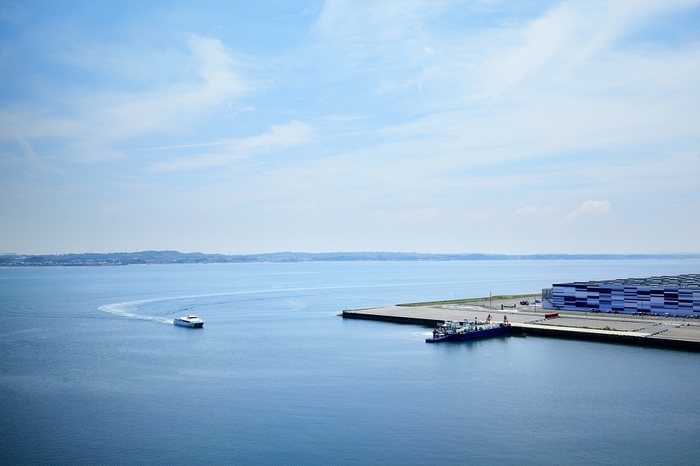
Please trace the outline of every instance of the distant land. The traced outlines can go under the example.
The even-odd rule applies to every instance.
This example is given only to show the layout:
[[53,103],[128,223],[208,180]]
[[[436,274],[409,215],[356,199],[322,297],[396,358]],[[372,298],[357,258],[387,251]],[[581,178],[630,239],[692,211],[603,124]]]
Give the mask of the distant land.
[[293,262],[330,261],[446,261],[469,260],[631,260],[654,259],[700,259],[700,254],[542,254],[518,255],[466,253],[456,254],[409,253],[397,252],[342,252],[320,253],[285,252],[239,255],[192,253],[183,253],[175,251],[142,251],[127,253],[85,253],[50,255],[34,255],[4,254],[0,255],[0,266],[109,266],[143,264],[173,264]]

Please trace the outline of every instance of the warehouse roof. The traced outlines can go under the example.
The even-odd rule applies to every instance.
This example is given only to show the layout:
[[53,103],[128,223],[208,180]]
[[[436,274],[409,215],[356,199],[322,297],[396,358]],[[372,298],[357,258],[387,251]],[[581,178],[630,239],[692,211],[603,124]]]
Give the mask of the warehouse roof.
[[632,278],[582,282],[578,282],[555,284],[558,285],[595,285],[637,287],[660,288],[695,289],[700,289],[700,274],[684,274],[686,275],[668,276],[660,276],[644,278]]

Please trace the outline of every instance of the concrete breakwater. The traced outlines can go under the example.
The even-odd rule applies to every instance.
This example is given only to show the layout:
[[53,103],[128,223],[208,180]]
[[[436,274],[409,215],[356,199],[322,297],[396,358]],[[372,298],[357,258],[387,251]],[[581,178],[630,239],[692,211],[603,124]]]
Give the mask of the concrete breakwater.
[[[512,327],[512,333],[550,337],[589,340],[696,351],[700,351],[700,321],[693,319],[670,318],[613,314],[597,314],[574,312],[546,312],[533,306],[517,306],[513,309],[501,310],[500,302],[491,302],[487,301],[465,304],[448,304],[417,306],[393,306],[368,309],[346,310],[341,313],[342,318],[372,320],[435,327],[448,320],[457,321],[478,319],[485,320],[490,313],[494,322],[502,322],[505,315]],[[497,310],[489,309],[489,305]]]

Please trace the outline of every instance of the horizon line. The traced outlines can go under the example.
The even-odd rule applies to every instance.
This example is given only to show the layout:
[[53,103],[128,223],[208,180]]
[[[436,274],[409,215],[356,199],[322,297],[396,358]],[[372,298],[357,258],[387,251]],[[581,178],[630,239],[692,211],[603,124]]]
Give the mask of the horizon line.
[[432,252],[367,250],[363,251],[328,251],[324,252],[294,251],[289,250],[285,251],[242,253],[231,253],[211,252],[207,253],[196,251],[184,252],[172,249],[145,249],[147,250],[130,251],[92,252],[94,251],[59,253],[18,253],[14,252],[0,253],[0,256],[51,256],[55,257],[73,255],[105,255],[128,254],[159,253],[175,253],[185,255],[200,255],[234,257],[293,254],[298,255],[315,255],[348,254],[354,255],[371,254],[413,255],[436,256],[455,256],[466,255],[523,257],[534,256],[700,256],[700,252],[663,252],[643,253],[639,252],[631,253],[602,253],[598,252],[594,253],[541,252],[531,253],[500,253],[478,252]]

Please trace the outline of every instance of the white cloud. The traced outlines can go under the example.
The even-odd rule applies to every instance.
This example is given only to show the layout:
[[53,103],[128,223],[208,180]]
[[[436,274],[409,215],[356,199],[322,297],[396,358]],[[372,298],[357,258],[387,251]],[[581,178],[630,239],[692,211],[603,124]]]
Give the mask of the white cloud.
[[572,221],[585,216],[601,214],[608,214],[612,212],[612,205],[607,200],[603,201],[589,200],[581,204],[576,210],[575,210],[566,215],[565,219],[568,221]]
[[198,78],[196,82],[188,80],[139,93],[107,92],[71,97],[76,102],[69,108],[51,107],[48,101],[46,106],[8,105],[0,115],[0,138],[27,140],[51,137],[61,139],[64,144],[63,155],[69,158],[84,161],[97,161],[120,156],[121,152],[114,149],[111,145],[148,133],[178,130],[208,110],[220,106],[232,98],[239,97],[251,89],[232,69],[234,64],[221,41],[192,35],[188,40],[194,72]]
[[97,99],[97,105],[102,104],[102,108],[96,107],[92,101],[83,101],[84,109],[91,119],[97,120],[95,125],[89,124],[105,142],[117,141],[155,130],[173,130],[210,108],[220,105],[228,99],[242,95],[250,88],[231,70],[232,60],[219,40],[191,36],[189,42],[196,73],[204,82],[193,84],[184,82],[144,94],[107,96],[103,99]]
[[[432,27],[457,9],[470,9],[465,3],[451,1],[431,2],[417,1],[353,2],[335,0],[326,2],[315,28],[325,60],[340,69],[357,68],[356,72],[370,74],[375,81],[375,94],[411,94],[411,100],[402,104],[420,111],[426,108],[453,108],[485,99],[502,98],[503,93],[513,91],[518,100],[534,90],[543,91],[558,99],[562,96],[554,94],[563,89],[575,94],[581,83],[580,75],[594,75],[593,84],[627,85],[627,81],[637,79],[647,83],[647,76],[639,75],[632,67],[641,58],[662,59],[669,51],[656,50],[656,57],[641,57],[638,51],[628,50],[622,55],[614,53],[617,41],[653,19],[698,4],[697,0],[643,1],[623,1],[611,2],[603,0],[561,2],[530,21],[519,21],[505,25],[457,30]],[[529,85],[524,89],[512,89],[524,81]],[[614,65],[617,69],[607,74],[606,65]],[[666,73],[668,69],[660,66],[654,71]],[[592,83],[584,83],[584,90]]]
[[310,128],[308,125],[298,121],[293,121],[286,125],[273,125],[271,131],[265,133],[255,137],[245,139],[238,141],[233,144],[236,150],[254,150],[265,149],[277,146],[286,147],[304,142],[310,137]]
[[181,147],[218,146],[218,152],[201,153],[188,157],[180,157],[161,162],[152,163],[152,168],[159,171],[178,171],[227,166],[237,161],[248,158],[258,153],[263,153],[302,144],[308,141],[311,136],[311,130],[308,125],[297,121],[293,121],[285,125],[273,125],[269,131],[259,135],[247,138],[226,140],[209,143],[189,145]]

